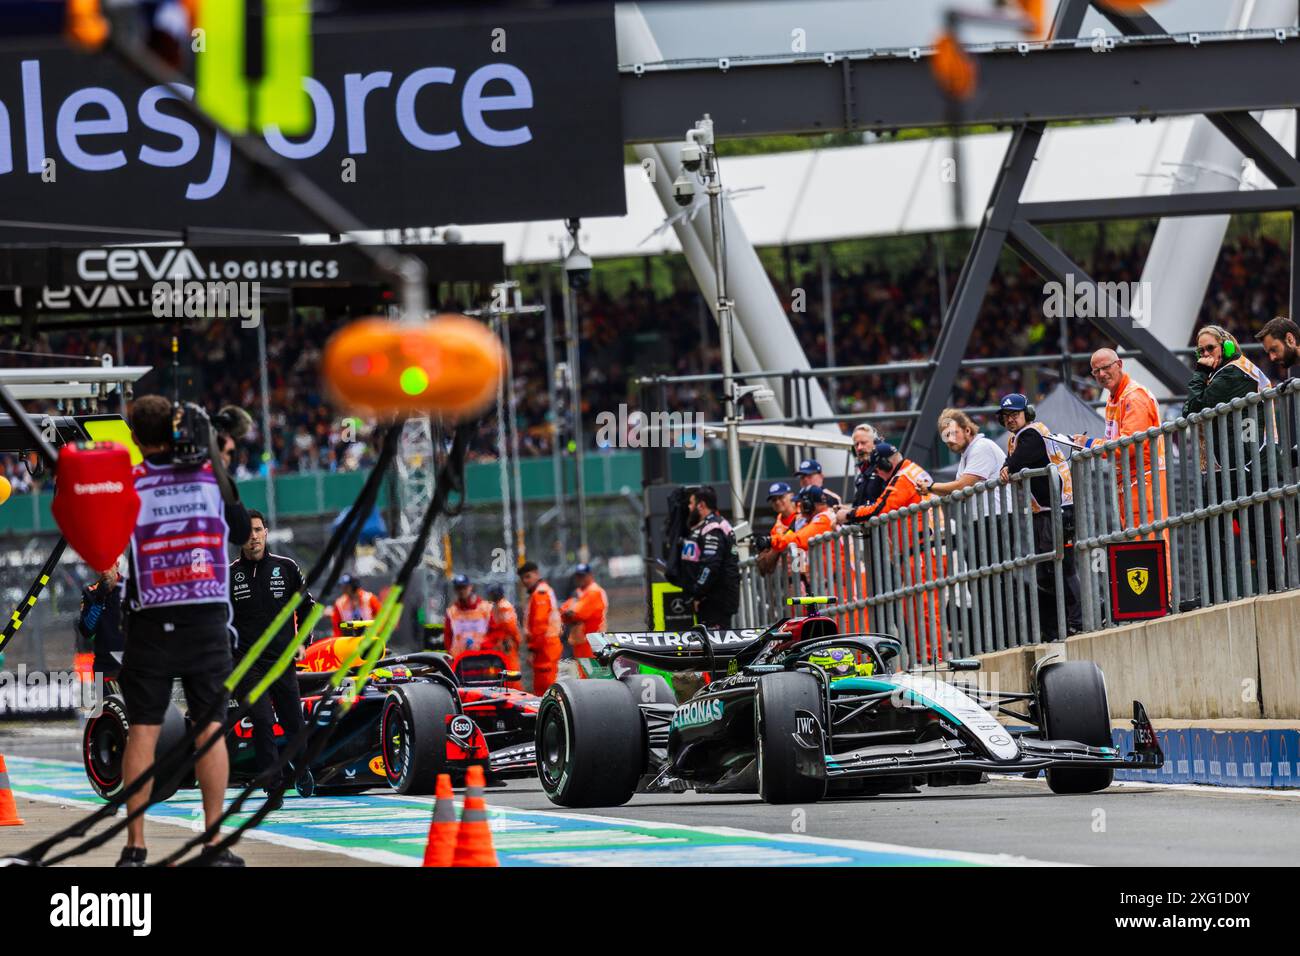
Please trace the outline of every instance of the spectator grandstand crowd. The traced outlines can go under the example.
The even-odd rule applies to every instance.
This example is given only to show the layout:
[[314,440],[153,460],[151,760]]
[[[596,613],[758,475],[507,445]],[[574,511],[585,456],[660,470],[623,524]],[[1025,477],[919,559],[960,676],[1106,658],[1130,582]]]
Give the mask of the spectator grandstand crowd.
[[[179,328],[182,393],[212,409],[227,402],[251,411],[255,425],[240,444],[234,463],[238,478],[274,472],[344,471],[368,468],[375,456],[371,426],[334,410],[322,392],[319,374],[320,351],[339,321],[315,310],[300,310],[290,324],[267,326],[271,435],[269,456],[261,432],[257,338],[251,329],[232,334],[229,322],[208,321]],[[617,297],[601,287],[597,268],[592,289],[579,295],[584,433],[592,448],[596,414],[623,404],[638,408],[637,375],[713,372],[720,368],[716,327],[687,272],[679,267],[676,292],[661,296],[634,281]],[[837,268],[830,283],[836,365],[863,365],[929,359],[941,325],[939,277],[933,254],[917,255],[909,267],[890,269],[868,262],[855,269]],[[1247,341],[1267,318],[1288,312],[1288,250],[1266,234],[1240,234],[1223,245],[1196,327],[1215,322]],[[1043,317],[1044,283],[1025,265],[1007,258],[991,284],[966,358],[973,359],[1060,351],[1059,321]],[[557,436],[566,444],[569,431],[563,407],[557,412],[547,400],[545,347],[540,318],[514,319],[512,334],[519,439],[522,456],[548,455]],[[827,357],[818,266],[795,263],[784,277],[772,277],[779,299],[790,308],[796,287],[805,289],[806,311],[790,313],[794,327],[813,366],[825,366]],[[919,379],[897,374],[850,377],[838,381],[837,407],[846,417],[907,407]],[[66,364],[68,354],[94,356],[118,353],[112,329],[43,333],[35,341],[10,334],[4,347],[50,354],[49,364]],[[167,391],[170,384],[170,329],[136,327],[123,330],[123,362],[154,366],[136,392]],[[964,370],[951,401],[958,407],[984,405],[993,394],[1030,389],[1018,369]],[[1146,250],[1145,239],[1126,249],[1103,249],[1080,262],[1098,281],[1138,281]],[[679,385],[668,393],[671,408],[718,416],[713,387]],[[1107,344],[1087,321],[1073,321],[1068,329],[1070,351],[1086,353]],[[473,449],[474,459],[493,460],[497,453],[497,417],[489,411]],[[9,455],[1,466],[18,494],[34,486],[21,463]],[[1075,382],[1085,400],[1098,397],[1100,390],[1082,383],[1082,369]],[[558,290],[551,304],[557,316],[563,314]],[[957,276],[955,268],[946,275],[950,293]]]

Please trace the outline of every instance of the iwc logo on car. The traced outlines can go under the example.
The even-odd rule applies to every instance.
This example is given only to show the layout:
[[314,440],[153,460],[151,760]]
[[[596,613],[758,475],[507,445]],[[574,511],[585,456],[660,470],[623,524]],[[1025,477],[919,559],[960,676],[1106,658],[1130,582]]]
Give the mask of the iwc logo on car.
[[672,718],[671,725],[673,729],[681,729],[702,726],[721,719],[724,709],[723,701],[719,699],[691,701],[677,710]]

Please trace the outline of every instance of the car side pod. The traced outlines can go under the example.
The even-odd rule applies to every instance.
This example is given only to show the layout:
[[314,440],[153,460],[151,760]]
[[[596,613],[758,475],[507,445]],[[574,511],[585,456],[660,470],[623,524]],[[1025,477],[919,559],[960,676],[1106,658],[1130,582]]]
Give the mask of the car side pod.
[[1143,705],[1140,701],[1134,700],[1133,705],[1134,716],[1132,720],[1134,751],[1126,756],[1126,762],[1144,768],[1159,769],[1163,766],[1165,758],[1157,737]]

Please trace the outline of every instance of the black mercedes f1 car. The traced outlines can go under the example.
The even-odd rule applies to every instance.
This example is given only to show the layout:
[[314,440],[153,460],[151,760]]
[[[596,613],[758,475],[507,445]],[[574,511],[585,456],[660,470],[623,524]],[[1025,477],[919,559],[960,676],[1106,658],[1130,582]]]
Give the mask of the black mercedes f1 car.
[[[902,672],[903,647],[894,637],[876,634],[840,634],[831,617],[811,616],[786,619],[764,630],[613,633],[589,636],[598,663],[613,679],[561,680],[542,697],[537,724],[537,773],[551,802],[571,808],[622,805],[638,792],[683,791],[756,793],[768,803],[816,802],[828,793],[876,793],[914,787],[984,783],[989,772],[1035,777],[1042,772],[1055,793],[1088,793],[1109,787],[1116,767],[1160,769],[1164,759],[1142,705],[1134,701],[1135,752],[1123,754],[1114,747],[1102,671],[1092,662],[1047,658],[1034,669],[1031,693],[999,693],[948,680],[980,667],[977,660],[951,661],[946,671]],[[663,675],[641,673],[641,666],[669,672],[702,671],[711,679],[680,705]]]
[[[504,685],[513,676],[498,653],[463,654],[453,661],[443,654],[431,652],[389,657],[378,661],[366,686],[311,766],[296,769],[296,790],[302,796],[357,792],[384,785],[405,794],[433,793],[438,773],[448,772],[459,783],[470,765],[483,764],[490,784],[512,777],[533,775],[535,762],[533,741],[539,698]],[[92,787],[101,797],[108,798],[122,787],[121,762],[129,726],[123,700],[110,695],[99,714],[88,721],[83,734],[83,764]],[[255,778],[251,720],[245,717],[229,733],[232,785],[245,786]],[[308,721],[327,689],[329,673],[298,672],[302,711]],[[189,718],[173,703],[165,717],[157,752],[163,755],[184,737]],[[153,799],[164,800],[177,788],[195,786],[192,772]],[[286,738],[278,722],[274,728],[278,744]],[[156,779],[167,780],[165,767]]]

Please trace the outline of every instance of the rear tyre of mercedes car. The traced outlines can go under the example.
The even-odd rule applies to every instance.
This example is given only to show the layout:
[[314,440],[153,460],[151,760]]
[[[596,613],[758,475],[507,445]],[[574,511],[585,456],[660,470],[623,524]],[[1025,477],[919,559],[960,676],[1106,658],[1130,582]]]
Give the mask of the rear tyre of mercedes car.
[[[811,674],[796,672],[781,672],[764,675],[757,685],[755,708],[759,795],[766,802],[774,804],[806,803],[819,801],[826,793],[825,759],[821,728],[823,695],[820,683]],[[810,717],[814,726],[811,734],[806,723]]]
[[627,684],[619,680],[564,680],[554,683],[542,699],[537,718],[536,747],[537,773],[548,798],[557,805],[574,808],[585,808],[623,805],[632,797],[648,760],[644,725],[638,704]]
[[395,687],[386,698],[380,721],[381,745],[386,777],[391,788],[402,794],[430,794],[435,792],[437,775],[444,771],[447,754],[447,717],[459,713],[453,693],[441,684],[418,682]]
[[[1073,741],[1093,746],[1113,746],[1105,685],[1101,670],[1092,661],[1066,661],[1047,666],[1039,675],[1039,708],[1044,739]],[[1095,792],[1107,788],[1113,781],[1113,768],[1050,768],[1045,771],[1049,789],[1058,794],[1078,794]]]

